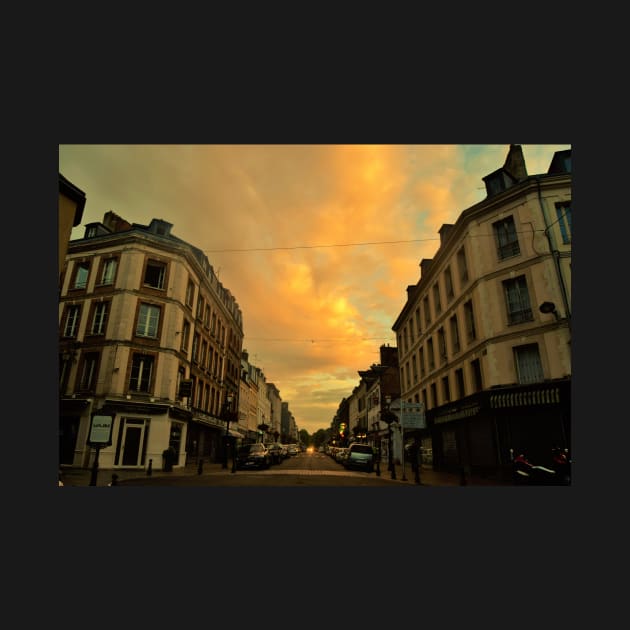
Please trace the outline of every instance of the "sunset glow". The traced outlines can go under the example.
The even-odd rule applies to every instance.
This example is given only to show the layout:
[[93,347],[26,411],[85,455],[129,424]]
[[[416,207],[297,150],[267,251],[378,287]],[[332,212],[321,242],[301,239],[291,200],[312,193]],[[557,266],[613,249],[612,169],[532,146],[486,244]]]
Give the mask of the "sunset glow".
[[[379,346],[397,344],[391,327],[405,304],[407,286],[418,282],[420,260],[433,257],[439,245],[439,230],[443,223],[455,223],[460,213],[486,197],[483,177],[503,166],[510,145],[59,145],[59,172],[85,193],[87,200],[81,226],[73,229],[72,239],[83,238],[85,223],[100,221],[109,209],[130,222],[148,225],[154,217],[173,223],[172,234],[204,251],[223,285],[234,295],[243,313],[244,343],[250,362],[262,369],[268,382],[274,382],[294,416],[299,429],[310,431],[328,428],[342,398],[349,396],[360,379],[358,372],[379,361]],[[529,175],[546,172],[555,151],[566,149],[571,145],[524,145],[523,151]]]

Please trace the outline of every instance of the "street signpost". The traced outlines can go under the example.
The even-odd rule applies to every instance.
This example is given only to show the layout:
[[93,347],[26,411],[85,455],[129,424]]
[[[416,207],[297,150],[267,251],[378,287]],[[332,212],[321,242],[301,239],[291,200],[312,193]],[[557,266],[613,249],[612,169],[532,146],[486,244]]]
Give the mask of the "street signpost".
[[96,449],[95,457],[91,473],[90,486],[96,486],[97,475],[98,471],[98,464],[100,449],[105,446],[111,446],[112,440],[113,416],[96,414],[92,416],[88,440],[88,444]]

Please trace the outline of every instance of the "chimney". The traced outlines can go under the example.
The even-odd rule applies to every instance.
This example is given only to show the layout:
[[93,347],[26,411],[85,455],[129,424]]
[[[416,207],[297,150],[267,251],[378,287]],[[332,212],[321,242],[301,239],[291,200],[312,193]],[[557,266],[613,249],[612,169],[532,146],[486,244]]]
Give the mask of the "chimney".
[[132,225],[123,219],[112,211],[108,211],[104,216],[103,221],[103,225],[107,227],[111,232],[118,232],[131,229]]
[[511,144],[509,150],[505,163],[503,167],[517,182],[527,179],[528,175],[521,145]]
[[440,239],[440,246],[442,246],[446,240],[451,230],[454,226],[453,224],[443,224],[440,229],[439,231]]
[[428,270],[432,262],[432,259],[422,259],[420,263],[421,275],[421,277],[428,272]]

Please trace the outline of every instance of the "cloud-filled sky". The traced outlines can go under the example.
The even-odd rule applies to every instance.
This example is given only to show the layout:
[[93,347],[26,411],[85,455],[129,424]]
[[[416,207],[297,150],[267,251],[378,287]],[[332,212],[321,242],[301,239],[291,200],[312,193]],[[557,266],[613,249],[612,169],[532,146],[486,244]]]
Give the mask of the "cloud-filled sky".
[[[72,239],[83,238],[85,223],[100,221],[109,209],[130,222],[148,225],[153,217],[173,223],[173,234],[204,251],[224,286],[234,295],[244,316],[244,344],[251,362],[262,369],[268,382],[274,383],[296,419],[297,426],[311,433],[329,426],[342,398],[349,396],[360,379],[358,372],[378,363],[381,344],[397,345],[392,326],[406,302],[406,287],[419,281],[419,260],[433,257],[438,247],[440,225],[455,222],[461,212],[485,198],[484,176],[503,166],[510,145],[157,145],[59,145],[59,171],[87,195],[82,225],[72,231]],[[529,175],[546,173],[555,151],[571,148],[569,144],[521,145]]]

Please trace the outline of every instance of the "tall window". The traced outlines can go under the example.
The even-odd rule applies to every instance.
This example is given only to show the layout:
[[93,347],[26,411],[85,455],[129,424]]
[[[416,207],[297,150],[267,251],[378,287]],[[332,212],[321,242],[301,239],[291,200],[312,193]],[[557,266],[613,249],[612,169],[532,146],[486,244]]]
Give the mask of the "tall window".
[[89,262],[80,262],[75,264],[74,272],[74,276],[72,286],[73,289],[86,289],[89,273]]
[[412,362],[413,380],[414,384],[418,382],[418,374],[417,367],[416,354],[412,355]]
[[431,316],[428,296],[426,296],[423,300],[423,306],[425,321],[425,326],[427,327],[430,325],[431,321]]
[[164,289],[165,284],[166,264],[159,261],[149,260],[146,267],[144,281],[144,285],[147,286],[158,289]]
[[200,333],[194,333],[193,340],[191,358],[194,363],[198,363],[199,355],[200,337]]
[[154,356],[135,353],[133,358],[129,388],[130,391],[137,392],[149,393],[150,391],[154,362]]
[[508,320],[509,325],[517,324],[533,320],[533,316],[530,303],[526,280],[524,275],[503,282],[506,301]]
[[444,276],[446,295],[448,301],[453,298],[454,294],[451,271],[450,266],[445,269]]
[[182,328],[181,343],[180,350],[187,353],[190,334],[190,324],[188,321],[184,320]]
[[113,284],[116,272],[117,266],[117,258],[109,258],[103,261],[102,266],[100,280],[100,285],[108,285]]
[[450,319],[450,326],[451,340],[452,350],[454,354],[460,352],[460,346],[459,333],[458,328],[457,315],[453,315]]
[[204,315],[204,326],[209,329],[210,321],[210,307],[207,303],[205,306]]
[[424,378],[426,370],[425,367],[425,362],[424,351],[423,347],[420,347],[419,351],[419,355],[420,371],[421,378]]
[[437,407],[438,405],[437,388],[435,383],[432,383],[430,387],[431,397],[432,407]]
[[471,369],[471,373],[473,388],[475,392],[483,391],[481,390],[483,389],[481,368],[479,358],[471,361],[470,365]]
[[459,369],[455,370],[455,377],[457,392],[457,397],[460,399],[465,397],[465,387],[463,369],[459,368]]
[[429,371],[433,370],[435,367],[435,362],[434,353],[433,342],[432,338],[429,338],[427,342],[428,358],[429,367]]
[[186,299],[186,305],[192,308],[194,299],[195,286],[193,282],[189,280],[187,287],[185,301]]
[[440,327],[438,331],[438,348],[440,360],[441,364],[445,363],[447,359],[446,340],[444,328]]
[[557,217],[563,244],[570,244],[572,232],[571,225],[571,207],[569,203],[558,203],[556,206]]
[[437,315],[441,313],[441,300],[440,295],[439,284],[436,282],[433,286],[433,292],[434,306],[436,314]]
[[518,382],[521,384],[536,383],[544,380],[544,376],[537,343],[520,346],[514,347],[514,354],[518,378]]
[[157,337],[160,314],[160,309],[158,306],[146,304],[141,304],[140,307],[136,331],[136,336],[155,338]]
[[442,382],[443,396],[444,402],[448,402],[451,400],[450,389],[448,374],[442,378]]
[[107,302],[99,302],[94,306],[93,316],[91,324],[90,334],[95,335],[104,335],[105,333],[107,316],[109,303]]
[[85,353],[83,357],[82,365],[80,375],[79,389],[83,391],[94,391],[96,384],[96,377],[99,354],[97,353]]
[[476,339],[476,331],[472,300],[470,300],[464,304],[464,309],[466,328],[467,335],[467,339],[469,343]]
[[461,286],[464,286],[467,282],[469,277],[468,272],[465,251],[463,246],[457,253],[457,263],[458,267]]
[[66,313],[66,317],[63,336],[66,337],[75,337],[77,336],[81,307],[78,305],[70,305],[67,309]]
[[520,248],[516,228],[513,217],[511,216],[493,224],[493,228],[496,240],[499,260],[502,260],[520,254]]
[[421,334],[421,330],[420,311],[420,307],[417,307],[415,311],[415,315],[416,329],[417,335],[420,336]]

